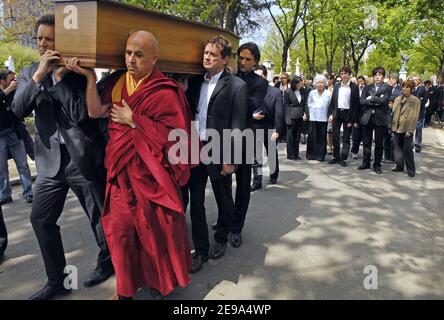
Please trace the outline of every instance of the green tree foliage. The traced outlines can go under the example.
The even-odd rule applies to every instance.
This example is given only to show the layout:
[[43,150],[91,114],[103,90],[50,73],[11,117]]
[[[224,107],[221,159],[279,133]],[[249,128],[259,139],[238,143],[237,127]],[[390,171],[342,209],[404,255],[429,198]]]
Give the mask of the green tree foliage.
[[36,50],[32,49],[32,48],[20,46],[19,44],[11,42],[5,43],[7,42],[0,42],[0,63],[2,68],[4,63],[8,58],[10,56],[12,56],[14,61],[15,67],[16,72],[18,73],[22,67],[26,66],[34,62],[39,61],[39,55]]
[[184,18],[224,28],[239,35],[247,34],[260,27],[260,25],[257,21],[256,16],[265,6],[257,0],[214,0],[210,1],[200,0],[125,0],[121,2],[135,5]]

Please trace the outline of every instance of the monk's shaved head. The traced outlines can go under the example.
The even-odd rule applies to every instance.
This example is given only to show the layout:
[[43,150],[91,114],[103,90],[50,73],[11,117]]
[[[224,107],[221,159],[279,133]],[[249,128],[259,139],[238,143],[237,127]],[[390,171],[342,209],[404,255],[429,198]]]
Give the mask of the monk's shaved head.
[[142,46],[149,50],[151,50],[152,53],[156,55],[158,54],[158,41],[155,36],[151,33],[147,31],[141,30],[137,31],[135,31],[131,33],[128,39],[128,42],[133,41],[137,42]]
[[158,41],[152,33],[145,31],[136,31],[131,33],[127,41],[126,48],[126,64],[129,72],[133,77],[137,81],[143,78],[152,72],[157,61],[158,55]]

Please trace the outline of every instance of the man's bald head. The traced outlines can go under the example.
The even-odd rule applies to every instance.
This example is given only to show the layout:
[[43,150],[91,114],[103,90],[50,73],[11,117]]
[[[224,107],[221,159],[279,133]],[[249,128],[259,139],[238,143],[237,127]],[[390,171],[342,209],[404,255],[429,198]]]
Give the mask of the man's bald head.
[[152,72],[158,57],[158,41],[152,33],[145,31],[135,31],[128,38],[126,46],[126,62],[128,70],[135,80],[138,81]]
[[153,51],[151,52],[156,55],[158,54],[158,41],[155,36],[151,33],[147,31],[141,30],[137,31],[135,31],[131,33],[129,37],[127,42],[134,41],[140,43],[144,46],[148,46],[146,48]]

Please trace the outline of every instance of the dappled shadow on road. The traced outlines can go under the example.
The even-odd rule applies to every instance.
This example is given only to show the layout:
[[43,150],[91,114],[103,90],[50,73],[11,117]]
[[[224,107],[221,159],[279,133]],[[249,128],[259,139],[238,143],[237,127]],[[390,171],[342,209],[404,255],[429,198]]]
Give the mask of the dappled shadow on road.
[[[444,205],[444,147],[435,141],[427,140],[422,154],[416,154],[417,176],[409,179],[406,174],[390,172],[391,165],[383,164],[383,175],[376,175],[372,170],[360,171],[356,170],[361,160],[350,160],[348,168],[309,161],[294,162],[283,159],[285,155],[280,145],[281,173],[278,183],[253,193],[243,234],[244,244],[236,250],[228,245],[226,255],[219,260],[207,262],[201,271],[193,275],[191,285],[186,288],[179,288],[166,299],[427,299],[444,299],[444,214],[442,209]],[[10,246],[6,253],[6,259],[0,267],[0,299],[12,298],[25,298],[44,283],[45,275],[38,247],[28,219],[30,207],[22,201],[3,207],[10,235]],[[65,247],[68,263],[78,266],[81,278],[94,267],[97,250],[87,218],[71,193],[60,221]],[[102,288],[79,291],[76,295],[83,298],[108,299],[113,294],[114,282],[113,278]],[[363,283],[365,277],[364,268],[372,264],[378,268],[378,290],[365,290]],[[206,200],[209,225],[216,221],[217,209],[209,186]]]
[[[382,175],[377,175],[372,171],[356,171],[359,161],[352,162],[347,168],[314,162],[293,162],[283,161],[282,179],[278,185],[256,192],[250,209],[245,232],[248,238],[240,249],[229,248],[226,255],[220,261],[212,262],[193,278],[193,284],[187,289],[176,292],[171,298],[178,299],[300,299],[444,299],[444,232],[444,217],[442,211],[444,204],[444,170],[443,166],[444,148],[436,143],[429,143],[421,154],[416,154],[417,176],[411,179],[405,173],[394,173],[390,171],[392,166],[384,164]],[[366,290],[364,286],[364,268],[370,265],[376,266],[378,271],[378,290]]]

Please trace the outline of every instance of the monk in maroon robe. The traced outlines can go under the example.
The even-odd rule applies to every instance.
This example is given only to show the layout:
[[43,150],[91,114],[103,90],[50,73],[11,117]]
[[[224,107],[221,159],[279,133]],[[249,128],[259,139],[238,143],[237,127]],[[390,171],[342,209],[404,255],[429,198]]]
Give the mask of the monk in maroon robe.
[[168,141],[168,136],[172,129],[180,129],[188,133],[190,120],[187,101],[183,92],[174,81],[162,74],[155,66],[157,59],[157,41],[152,34],[144,31],[137,31],[128,38],[126,49],[126,62],[128,71],[113,74],[106,80],[103,92],[99,98],[95,82],[95,74],[90,70],[78,67],[78,58],[68,59],[67,68],[88,78],[86,97],[89,115],[94,118],[101,117],[109,117],[109,140],[106,151],[105,165],[108,171],[105,203],[102,222],[116,274],[116,282],[117,292],[120,299],[132,298],[140,287],[148,287],[164,296],[172,292],[178,285],[185,287],[190,281],[189,272],[191,265],[191,256],[183,205],[180,194],[180,186],[185,185],[189,177],[189,166],[184,163],[173,164],[168,158],[168,151],[175,142]]

